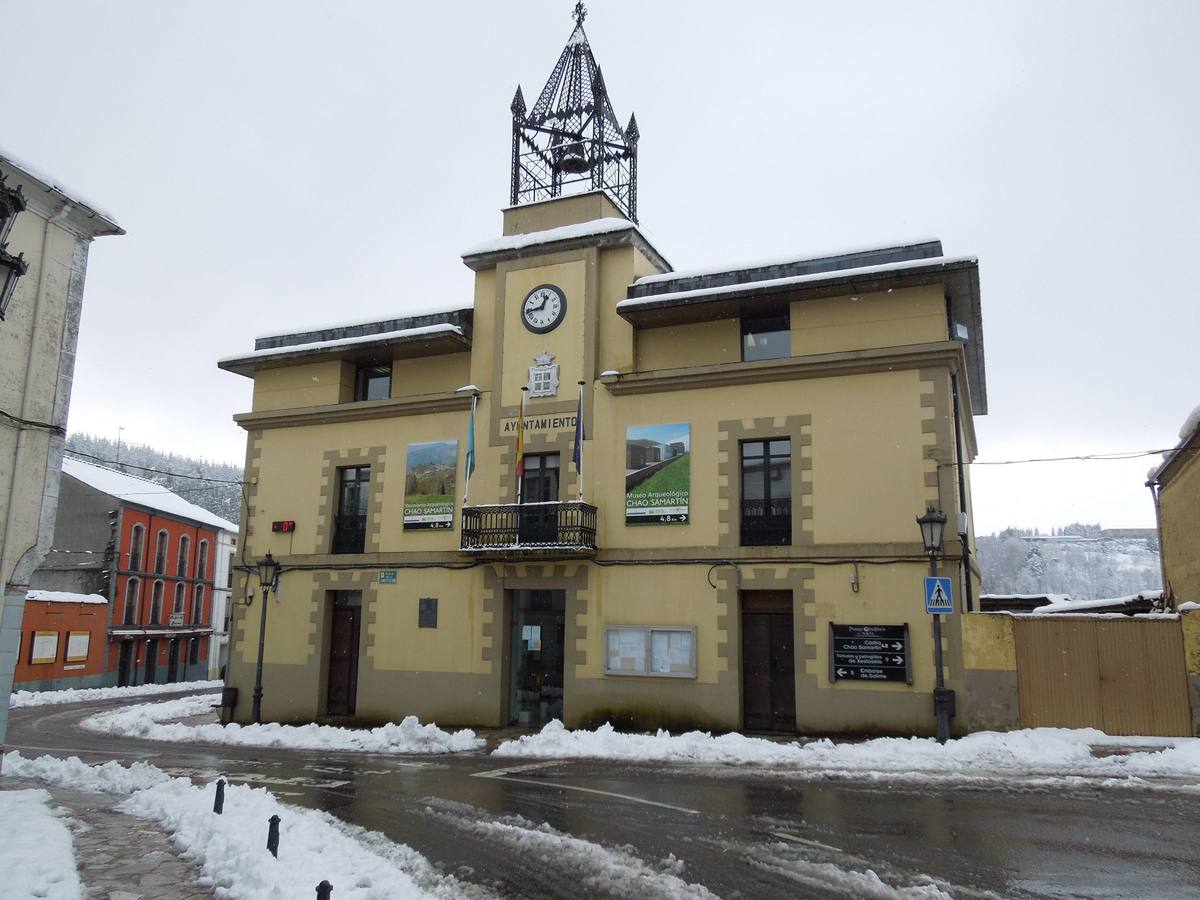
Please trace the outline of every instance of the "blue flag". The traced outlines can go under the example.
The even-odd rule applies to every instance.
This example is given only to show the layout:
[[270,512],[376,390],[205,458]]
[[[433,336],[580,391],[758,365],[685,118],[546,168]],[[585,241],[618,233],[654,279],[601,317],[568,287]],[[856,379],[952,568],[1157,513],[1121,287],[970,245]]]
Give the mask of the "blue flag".
[[583,471],[582,462],[582,444],[586,437],[584,423],[583,396],[583,387],[581,383],[577,412],[577,420],[574,439],[573,462],[578,472],[581,476]]

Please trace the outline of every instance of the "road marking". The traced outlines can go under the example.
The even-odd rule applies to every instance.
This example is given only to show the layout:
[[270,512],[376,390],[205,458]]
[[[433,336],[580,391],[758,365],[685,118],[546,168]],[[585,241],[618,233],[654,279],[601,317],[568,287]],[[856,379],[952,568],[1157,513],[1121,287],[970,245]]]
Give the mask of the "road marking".
[[504,768],[487,772],[473,773],[472,777],[500,780],[511,783],[518,783],[578,792],[607,797],[663,808],[698,816],[700,811],[692,809],[634,796],[579,786],[533,779],[511,777],[510,773],[525,772],[562,764],[560,760]]
[[846,852],[841,849],[818,841],[802,838],[785,833],[772,831],[767,833],[782,840],[790,842],[809,846],[839,853]]

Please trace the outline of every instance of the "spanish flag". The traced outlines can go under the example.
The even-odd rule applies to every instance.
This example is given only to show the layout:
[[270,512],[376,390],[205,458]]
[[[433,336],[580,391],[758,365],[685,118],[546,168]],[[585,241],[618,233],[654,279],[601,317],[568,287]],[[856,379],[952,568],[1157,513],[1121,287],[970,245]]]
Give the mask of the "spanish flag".
[[516,460],[516,473],[519,480],[523,478],[524,469],[524,405],[525,389],[522,389],[517,427]]

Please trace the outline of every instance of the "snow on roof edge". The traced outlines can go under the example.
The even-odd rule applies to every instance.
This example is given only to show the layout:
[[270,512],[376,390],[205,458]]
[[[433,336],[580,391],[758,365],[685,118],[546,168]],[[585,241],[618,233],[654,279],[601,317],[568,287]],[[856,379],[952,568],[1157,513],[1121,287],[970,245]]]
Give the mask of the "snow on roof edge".
[[0,146],[0,159],[34,179],[41,182],[62,195],[76,205],[85,208],[118,229],[124,230],[115,217],[81,193],[70,188],[59,180]]
[[220,358],[217,365],[228,364],[297,353],[302,353],[377,342],[387,340],[442,333],[464,334],[461,327],[447,323],[439,324],[359,336],[262,349]]
[[68,603],[75,602],[89,604],[108,604],[108,599],[98,594],[85,594],[70,592],[33,589],[28,591],[25,596],[25,601]]
[[651,284],[697,277],[792,264],[869,252],[936,242],[941,242],[937,237],[926,237],[896,242],[883,242],[806,254],[802,256],[793,255],[737,262],[728,265],[703,267],[662,274],[642,276],[634,280],[634,285]]
[[663,293],[621,300],[616,306],[617,310],[628,309],[697,297],[717,296],[726,294],[810,283],[818,283],[825,280],[900,272],[925,266],[943,266],[961,263],[977,263],[978,259],[974,256],[947,257],[943,256],[881,264],[850,269],[843,269],[757,281]]
[[375,316],[370,318],[350,321],[305,326],[285,332],[274,332],[256,335],[253,339],[258,340],[286,337],[294,334],[365,326],[392,320],[442,314],[474,309],[474,303],[472,301],[465,303],[447,304],[399,312],[393,316]]
[[636,223],[628,219],[616,217],[608,217],[529,233],[503,236],[471,247],[461,253],[461,257],[466,258],[522,249],[533,246],[578,238],[608,234],[624,231],[633,231],[654,248],[664,262],[669,262],[648,234]]

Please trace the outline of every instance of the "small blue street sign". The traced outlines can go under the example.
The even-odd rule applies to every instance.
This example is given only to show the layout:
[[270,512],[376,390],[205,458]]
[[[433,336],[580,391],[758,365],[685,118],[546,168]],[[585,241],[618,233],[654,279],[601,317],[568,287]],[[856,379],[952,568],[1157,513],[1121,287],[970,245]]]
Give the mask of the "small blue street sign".
[[933,577],[927,576],[924,580],[924,588],[926,608],[927,613],[934,614],[952,614],[954,611],[951,579],[947,577]]
[[397,584],[397,572],[393,570],[391,571],[381,571],[379,581],[382,584]]

